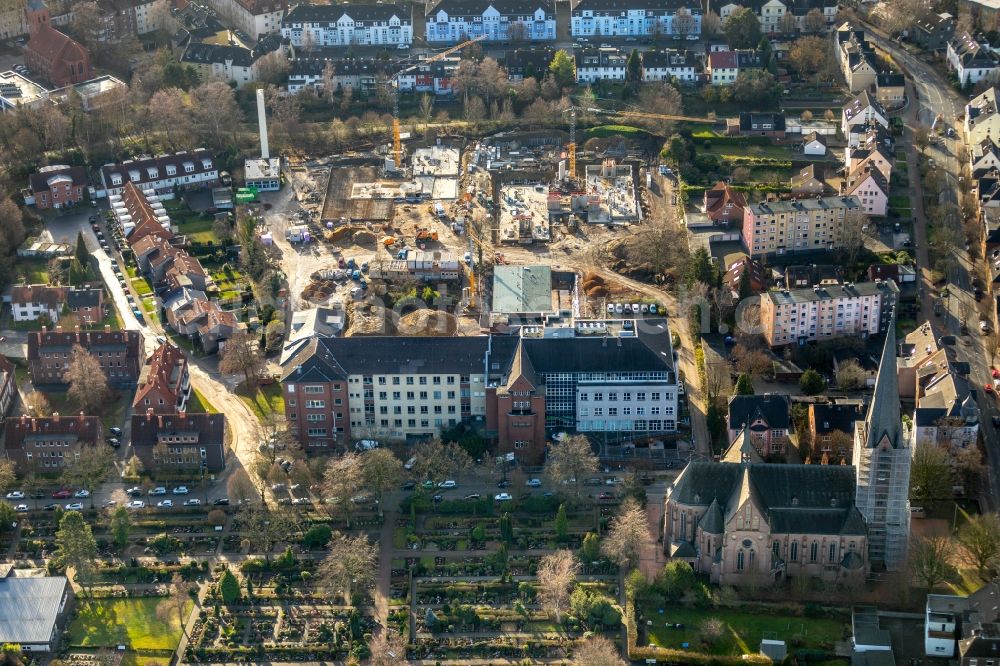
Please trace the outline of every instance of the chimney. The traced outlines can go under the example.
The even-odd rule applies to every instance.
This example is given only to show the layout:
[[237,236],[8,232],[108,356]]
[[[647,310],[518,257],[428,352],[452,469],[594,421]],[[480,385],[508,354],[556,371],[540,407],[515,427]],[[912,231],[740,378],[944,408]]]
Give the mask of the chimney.
[[146,421],[147,423],[151,421],[153,415],[153,411],[155,411],[151,408],[147,408],[146,413]]
[[110,333],[111,331],[111,326],[106,324],[104,327],[104,332],[106,333]]
[[269,151],[267,129],[266,113],[264,97],[264,92],[262,88],[258,88],[256,97],[257,101],[258,122],[261,148],[261,157],[265,159],[269,159]]
[[57,324],[55,329],[57,333],[62,332],[62,325]]
[[60,418],[60,416],[58,412],[53,412],[52,416],[52,420],[54,423],[58,423]]

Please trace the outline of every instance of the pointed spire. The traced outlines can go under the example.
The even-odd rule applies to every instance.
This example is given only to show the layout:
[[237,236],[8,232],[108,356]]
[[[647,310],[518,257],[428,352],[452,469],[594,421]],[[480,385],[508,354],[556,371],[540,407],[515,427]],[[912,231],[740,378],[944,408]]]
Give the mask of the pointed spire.
[[894,309],[888,325],[873,396],[865,422],[867,436],[864,443],[867,448],[874,448],[880,445],[882,441],[887,439],[892,448],[897,448],[902,445],[900,401],[897,376],[896,338],[895,331],[896,321]]

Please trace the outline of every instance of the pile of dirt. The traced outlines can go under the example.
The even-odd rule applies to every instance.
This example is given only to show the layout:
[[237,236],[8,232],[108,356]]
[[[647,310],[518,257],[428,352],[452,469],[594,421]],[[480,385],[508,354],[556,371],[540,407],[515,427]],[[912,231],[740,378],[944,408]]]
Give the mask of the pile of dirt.
[[301,291],[301,298],[305,300],[317,303],[323,303],[328,300],[335,290],[336,286],[333,280],[314,280]]
[[424,308],[402,316],[397,323],[398,333],[402,335],[413,336],[450,336],[455,334],[458,328],[458,323],[454,316],[446,312]]
[[374,246],[377,239],[374,233],[365,229],[360,229],[355,231],[352,238],[352,242],[357,245],[366,246]]
[[601,298],[605,297],[609,294],[609,290],[606,285],[603,277],[593,272],[587,272],[583,277],[582,287],[587,296],[594,298]]
[[345,336],[386,335],[396,335],[399,318],[396,312],[385,309],[379,302],[359,301],[349,301],[347,305],[348,325],[345,331]]

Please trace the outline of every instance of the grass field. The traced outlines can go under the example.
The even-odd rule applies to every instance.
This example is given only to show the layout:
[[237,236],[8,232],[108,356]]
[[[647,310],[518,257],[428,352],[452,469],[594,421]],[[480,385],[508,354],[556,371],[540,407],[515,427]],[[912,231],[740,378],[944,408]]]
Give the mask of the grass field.
[[147,279],[143,278],[133,279],[132,282],[133,286],[141,298],[152,294],[153,290]]
[[280,384],[274,383],[267,385],[260,386],[253,395],[242,384],[237,390],[237,394],[244,403],[260,418],[264,418],[273,413],[284,413],[284,404]]
[[[111,400],[102,406],[100,415],[105,432],[111,427],[122,427],[124,423],[125,412],[127,403],[131,398],[131,393],[113,392]],[[57,412],[66,415],[79,414],[79,409],[75,402],[71,401],[64,391],[43,392],[49,402],[52,412]]]
[[192,388],[192,392],[187,404],[186,412],[194,413],[218,413],[218,410],[196,389]]
[[[653,621],[653,625],[648,627],[650,642],[658,646],[680,649],[683,643],[687,643],[690,649],[696,650],[701,648],[700,625],[710,618],[719,619],[724,625],[723,635],[710,651],[719,655],[736,655],[757,653],[762,636],[788,641],[794,636],[800,636],[806,648],[812,648],[842,640],[848,619],[841,621],[832,619],[774,615],[768,613],[721,609],[709,610],[671,607],[660,615],[658,607],[646,607],[644,614],[645,619]],[[684,629],[665,628],[666,622],[682,624]]]
[[169,650],[175,649],[181,636],[180,620],[175,616],[165,620],[157,617],[157,607],[162,600],[157,598],[91,600],[79,603],[79,612],[69,628],[70,644],[88,647],[113,647],[123,643],[132,649],[140,650],[144,649]]
[[48,261],[44,259],[22,258],[18,258],[16,266],[16,274],[25,276],[25,281],[29,284],[47,284],[49,281],[47,266]]

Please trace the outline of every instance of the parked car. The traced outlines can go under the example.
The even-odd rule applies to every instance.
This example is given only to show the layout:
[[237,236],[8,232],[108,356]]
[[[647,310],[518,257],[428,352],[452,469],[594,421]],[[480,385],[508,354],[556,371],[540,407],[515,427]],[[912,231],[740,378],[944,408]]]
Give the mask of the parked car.
[[155,487],[149,490],[148,494],[151,496],[157,496],[166,495],[167,491],[165,487],[159,486],[161,487]]
[[46,511],[53,511],[60,506],[58,503],[48,503],[50,504],[47,504],[42,508]]
[[78,499],[84,499],[90,497],[90,490],[82,489],[75,492],[73,496]]
[[449,479],[438,483],[438,487],[442,489],[451,489],[457,487],[457,483],[453,480]]
[[514,498],[507,492],[503,492],[495,495],[494,499],[499,502],[503,502],[510,501]]
[[132,509],[143,509],[146,505],[144,501],[140,500],[131,500],[126,506],[127,508]]
[[65,505],[65,509],[68,510],[83,511],[83,504],[78,502],[73,503],[69,503]]
[[189,489],[184,485],[175,487],[172,491],[172,494],[177,495],[185,495],[189,494]]
[[142,493],[141,488],[135,486],[130,488],[125,491],[127,495],[134,498],[141,497]]
[[15,511],[19,513],[26,513],[29,511],[29,507],[25,504],[19,504],[15,506]]
[[196,506],[200,506],[203,502],[197,498],[190,498],[183,501],[183,506],[187,506],[191,507]]
[[504,489],[509,487],[509,482],[506,480],[502,480],[497,483],[497,487],[501,489]]
[[541,487],[542,483],[540,479],[536,478],[531,478],[526,481],[526,486],[536,488]]
[[213,506],[229,506],[230,502],[229,498],[224,497],[215,499],[213,502]]
[[110,429],[109,427],[109,432],[112,436],[117,437],[121,437],[121,436],[123,432],[121,428],[117,427],[111,427]]
[[409,480],[402,484],[401,489],[405,491],[413,490],[416,485],[415,481]]
[[157,507],[162,508],[173,508],[173,501],[169,499],[165,499],[157,502]]
[[54,491],[51,496],[55,499],[69,499],[72,495],[72,491],[64,488]]
[[469,493],[471,494],[467,494],[464,498],[466,500],[477,500],[481,499],[481,495],[478,493]]
[[6,494],[6,500],[17,500],[24,499],[25,495],[23,491],[12,491]]
[[120,439],[113,437],[108,437],[107,440],[108,445],[114,448],[120,448],[121,444]]

